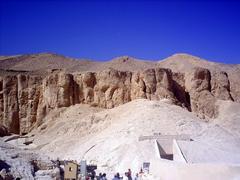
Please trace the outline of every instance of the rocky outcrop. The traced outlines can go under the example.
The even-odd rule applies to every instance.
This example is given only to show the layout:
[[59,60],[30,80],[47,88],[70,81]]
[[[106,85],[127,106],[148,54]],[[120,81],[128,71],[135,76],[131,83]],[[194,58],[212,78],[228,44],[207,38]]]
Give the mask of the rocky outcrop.
[[69,107],[70,105],[74,104],[74,90],[73,75],[64,73],[65,72],[53,72],[42,80],[40,88],[39,87],[40,91],[38,94],[38,105],[36,111],[36,116],[35,121],[36,119],[37,123],[41,123],[41,120],[45,117],[48,112],[55,108],[65,107]]
[[[37,119],[37,110],[39,106],[39,102],[41,90],[42,90],[41,85],[42,78],[41,77],[25,75],[19,75],[17,76],[18,82],[18,107],[19,127],[19,131],[23,134],[28,133],[31,127],[33,126]],[[6,118],[5,121],[7,121]]]
[[109,70],[101,72],[100,72],[96,74],[96,83],[93,89],[94,93],[93,94],[93,100],[94,104],[99,106],[102,107],[108,108],[112,108],[121,104],[131,101],[131,79],[132,73],[128,72],[122,72],[114,70]]
[[137,73],[133,74],[132,82],[131,95],[131,99],[142,98],[146,98],[150,100],[158,100],[164,98],[168,98],[174,101],[175,101],[175,97],[173,93],[172,87],[172,83],[173,84],[171,71],[167,69],[162,69],[158,68],[160,69],[148,69],[141,73]]
[[238,71],[233,71],[227,74],[228,76],[229,83],[230,87],[230,92],[231,96],[235,102],[236,102],[240,103],[240,80],[239,82],[240,76],[240,69],[239,67]]
[[2,137],[8,135],[9,133],[6,127],[2,125],[0,125],[0,137]]
[[2,85],[3,89],[2,92],[3,96],[3,100],[0,101],[4,103],[0,106],[3,106],[3,114],[1,115],[3,118],[3,125],[4,125],[8,128],[10,132],[17,133],[19,133],[20,127],[19,129],[20,124],[19,117],[19,113],[18,94],[18,80],[16,76],[7,76],[3,78]]
[[209,71],[209,70],[201,68],[194,68],[193,70],[187,73],[185,77],[186,79],[185,83],[186,91],[189,92],[191,105],[191,110],[196,113],[202,118],[206,117],[205,116],[205,115],[209,117],[214,117],[218,114],[217,113],[215,109],[215,102],[216,98],[212,95],[211,90],[211,75]]
[[112,108],[138,98],[143,98],[151,100],[159,100],[165,98],[169,99],[176,104],[185,107],[189,110],[194,112],[202,118],[208,117],[213,118],[217,116],[217,108],[215,104],[217,99],[230,100],[234,100],[231,96],[231,91],[230,84],[227,73],[223,72],[210,72],[209,70],[201,68],[196,68],[189,72],[183,73],[173,73],[170,69],[156,68],[138,72],[121,71],[110,69],[98,72],[67,73],[63,71],[54,71],[45,77],[22,74],[9,76],[0,77],[0,123],[7,127],[10,132],[23,134],[29,132],[34,125],[40,124],[45,116],[54,108],[68,107],[75,104],[82,103],[105,108]]
[[230,93],[230,84],[227,73],[225,72],[213,72],[211,78],[211,91],[214,96],[219,99],[226,100],[233,100]]

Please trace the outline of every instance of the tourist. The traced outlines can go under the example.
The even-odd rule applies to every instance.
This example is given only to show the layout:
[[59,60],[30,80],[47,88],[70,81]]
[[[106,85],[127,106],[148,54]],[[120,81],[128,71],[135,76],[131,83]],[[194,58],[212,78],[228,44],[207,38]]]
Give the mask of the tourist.
[[136,175],[134,179],[135,180],[139,180],[139,176],[137,172]]
[[91,173],[91,179],[94,180],[96,176],[96,172],[93,170]]
[[101,180],[102,176],[102,172],[101,174],[100,172],[97,178],[97,180]]
[[120,175],[121,174],[117,173],[116,174],[112,180],[120,180],[121,178],[120,179]]
[[101,176],[100,180],[107,180],[106,175],[106,173],[103,173],[102,178]]
[[132,180],[132,174],[131,169],[128,169],[127,175],[128,179],[128,180]]
[[128,177],[128,173],[126,172],[124,177],[123,175],[123,180],[128,180],[129,178]]

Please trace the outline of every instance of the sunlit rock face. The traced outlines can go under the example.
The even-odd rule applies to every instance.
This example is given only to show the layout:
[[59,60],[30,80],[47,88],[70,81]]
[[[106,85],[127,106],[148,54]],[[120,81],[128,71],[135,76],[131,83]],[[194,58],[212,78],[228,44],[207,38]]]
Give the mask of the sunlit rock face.
[[[225,72],[217,69],[216,70],[200,67],[192,67],[186,71],[175,68],[166,63],[171,61],[164,61],[165,65],[157,66],[153,68],[148,68],[153,66],[150,62],[146,62],[142,65],[140,61],[135,61],[130,58],[123,57],[121,61],[115,60],[99,66],[98,72],[91,67],[94,71],[87,71],[53,70],[43,75],[43,73],[38,74],[24,73],[20,71],[16,71],[13,73],[0,73],[0,124],[4,125],[9,132],[24,134],[29,132],[34,126],[38,126],[46,115],[55,108],[68,107],[75,104],[89,104],[93,106],[105,108],[112,108],[138,98],[142,98],[152,100],[169,99],[173,103],[181,106],[195,113],[201,118],[215,118],[218,114],[218,107],[215,105],[217,100],[227,100],[240,102],[240,96],[239,91],[240,87],[236,77],[240,77],[238,70]],[[123,70],[125,66],[132,67],[125,71]],[[81,67],[75,63],[74,68]],[[121,70],[117,68],[111,68],[111,66],[116,67],[121,67]],[[88,66],[92,63],[86,62]],[[6,60],[5,64],[11,60]],[[64,61],[66,65],[69,61]],[[136,72],[132,69],[136,67]],[[24,59],[25,63],[29,61]],[[105,66],[109,68],[101,68]],[[140,67],[148,67],[146,68],[138,68]]]

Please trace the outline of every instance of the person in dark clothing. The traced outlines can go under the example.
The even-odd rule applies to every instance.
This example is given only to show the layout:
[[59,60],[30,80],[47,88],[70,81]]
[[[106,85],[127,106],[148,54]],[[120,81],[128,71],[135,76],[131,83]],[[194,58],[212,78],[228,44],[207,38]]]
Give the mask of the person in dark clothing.
[[120,180],[121,178],[120,179],[120,175],[121,174],[117,173],[116,174],[112,180]]
[[128,169],[128,180],[132,180],[132,174],[131,169]]
[[102,178],[99,180],[107,180],[106,175],[106,173],[103,173]]
[[97,180],[101,180],[102,176],[102,173],[99,173],[98,177],[97,175]]

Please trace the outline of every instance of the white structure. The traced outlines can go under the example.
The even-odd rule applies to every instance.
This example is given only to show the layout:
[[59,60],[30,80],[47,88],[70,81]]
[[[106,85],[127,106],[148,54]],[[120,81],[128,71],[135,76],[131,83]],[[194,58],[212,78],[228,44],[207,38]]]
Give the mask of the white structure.
[[176,141],[174,138],[172,147],[173,155],[173,160],[179,162],[187,163],[187,161],[184,156],[179,146],[177,141]]
[[186,142],[190,142],[191,139],[186,135],[159,135],[158,138],[155,139],[155,150],[158,158],[164,159],[177,161],[186,163],[187,161],[182,152],[180,148],[176,139],[181,140]]
[[[240,153],[233,150],[229,150],[228,147],[212,145],[208,143],[197,141],[189,141],[191,142],[184,141],[178,140],[180,141],[176,141],[177,146],[181,152],[185,160],[186,158],[186,162],[191,163],[221,163],[232,164],[236,164],[240,165]],[[175,153],[176,155],[180,153]]]

